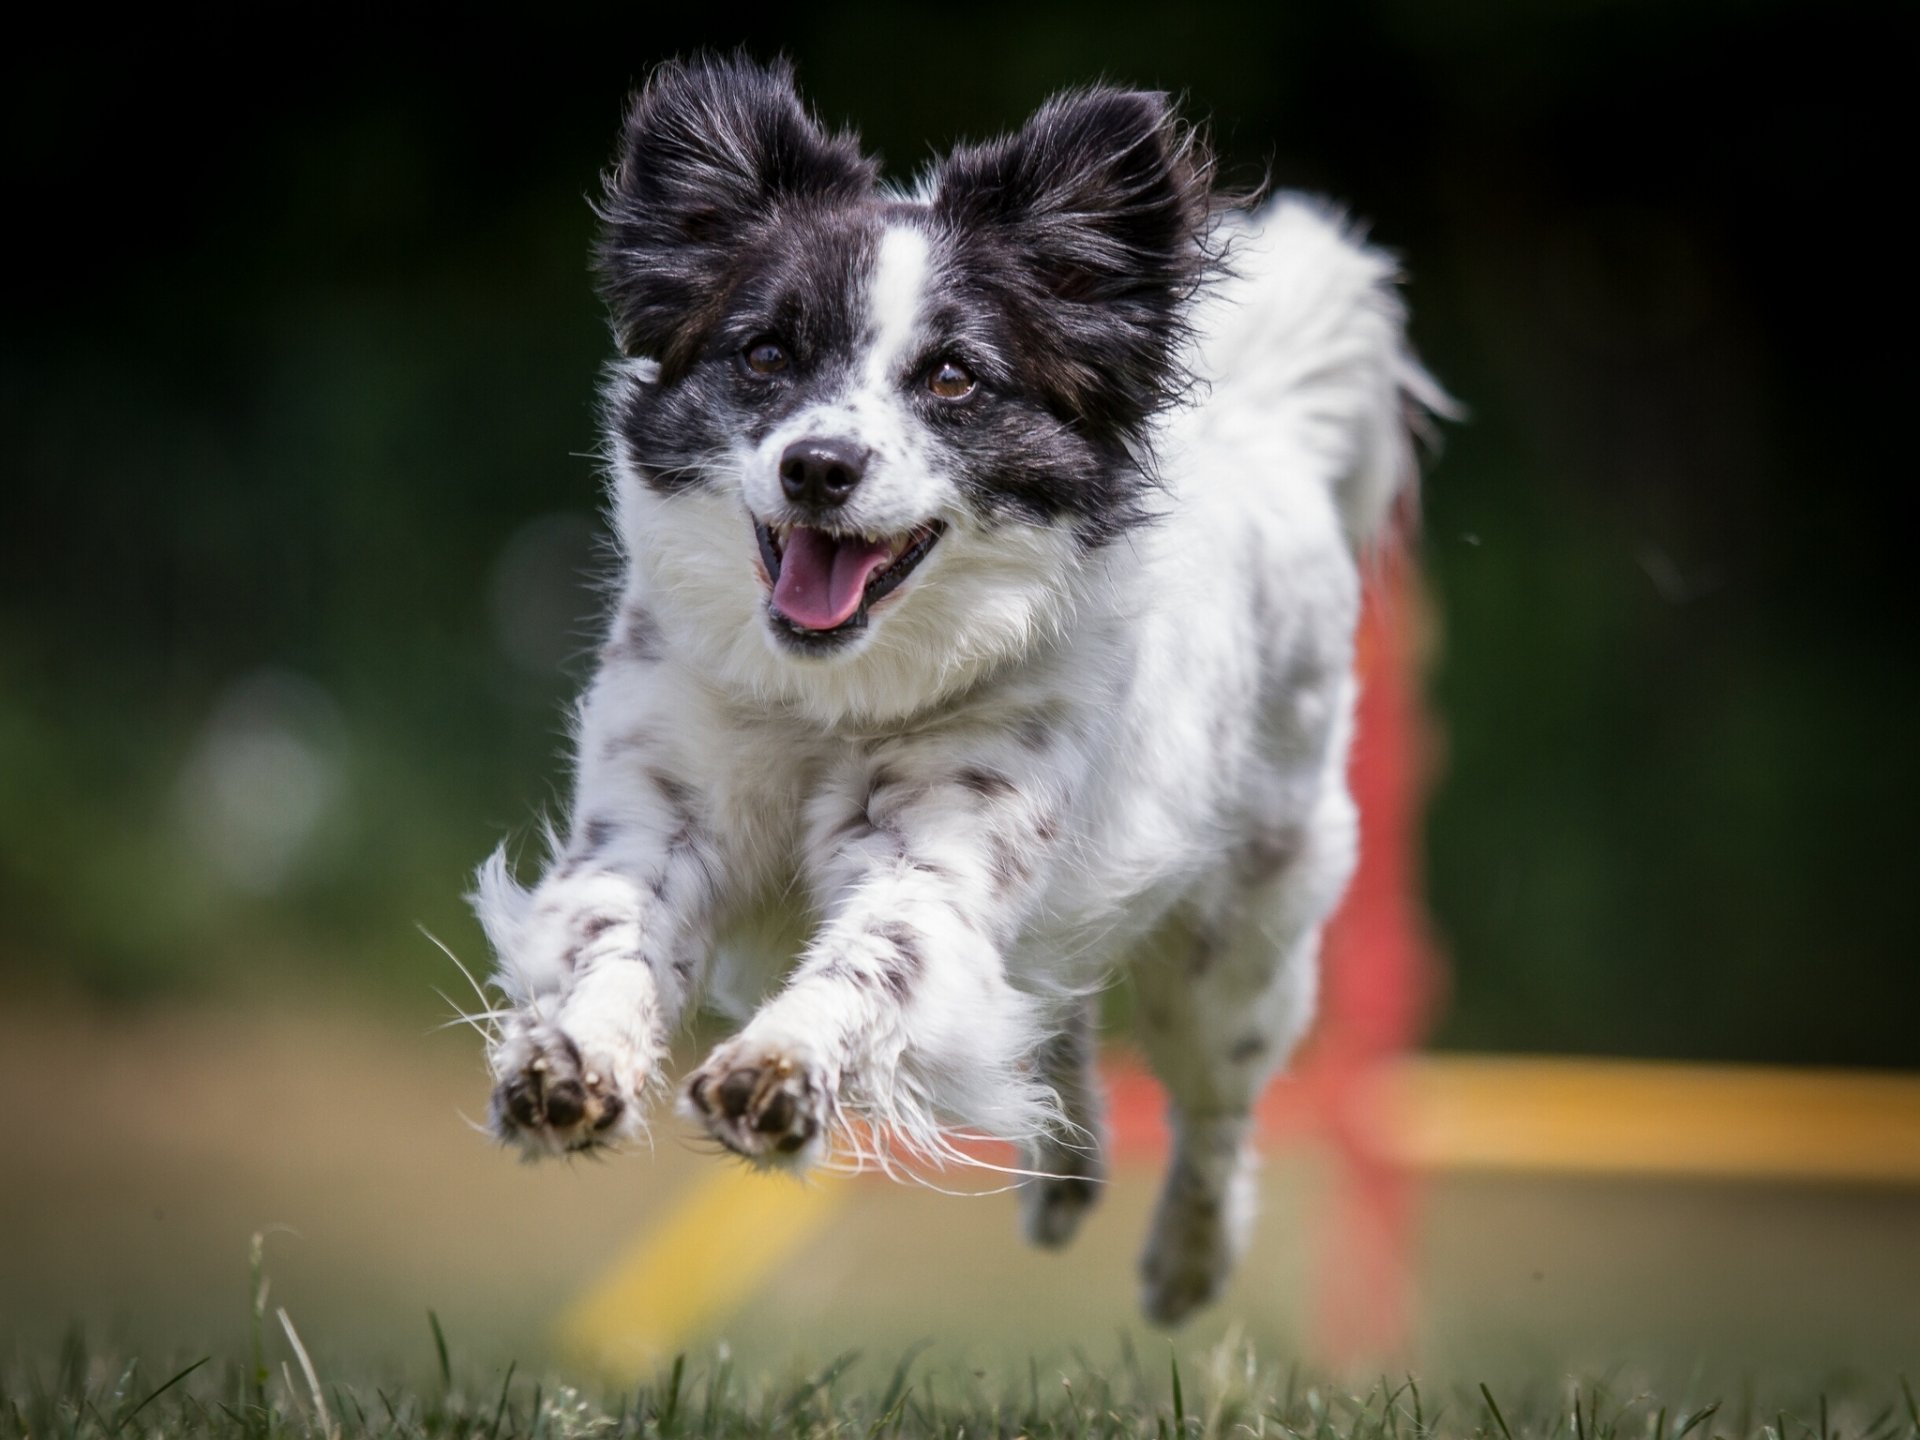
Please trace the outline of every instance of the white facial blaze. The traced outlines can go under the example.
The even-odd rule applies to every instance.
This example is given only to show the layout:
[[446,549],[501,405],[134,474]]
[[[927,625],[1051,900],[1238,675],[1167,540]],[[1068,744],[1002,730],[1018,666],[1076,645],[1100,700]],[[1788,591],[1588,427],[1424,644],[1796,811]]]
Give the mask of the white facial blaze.
[[749,508],[762,515],[778,514],[782,504],[776,476],[780,458],[790,443],[815,436],[845,440],[871,456],[863,480],[841,512],[843,524],[869,534],[904,537],[938,513],[950,497],[950,485],[930,471],[928,450],[907,386],[906,368],[914,362],[924,338],[921,317],[934,271],[930,242],[920,229],[896,225],[881,232],[867,278],[859,346],[845,386],[832,396],[800,412],[763,441],[747,471],[746,494]]
[[855,377],[835,419],[872,454],[867,476],[848,511],[868,533],[906,533],[933,515],[944,497],[930,472],[918,421],[903,390],[904,368],[913,361],[920,338],[920,317],[931,272],[931,251],[926,235],[915,227],[897,226],[882,232],[867,297],[867,323]]
[[926,235],[916,227],[896,226],[885,231],[879,245],[869,298],[872,342],[863,367],[864,388],[869,392],[890,393],[909,354],[930,268],[930,247]]

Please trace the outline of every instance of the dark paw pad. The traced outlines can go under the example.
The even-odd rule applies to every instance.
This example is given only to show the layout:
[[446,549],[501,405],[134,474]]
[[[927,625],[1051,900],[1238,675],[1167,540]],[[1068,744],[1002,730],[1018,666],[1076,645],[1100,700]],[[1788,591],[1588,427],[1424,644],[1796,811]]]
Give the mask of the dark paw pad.
[[688,1106],[718,1141],[736,1153],[756,1161],[798,1154],[821,1133],[821,1102],[818,1090],[804,1066],[780,1057],[757,1063],[729,1063],[717,1057],[689,1080],[686,1093]]
[[598,1145],[626,1111],[628,1103],[612,1085],[611,1078],[588,1066],[571,1038],[558,1033],[538,1037],[530,1047],[530,1057],[497,1085],[493,1101],[494,1129],[504,1141],[520,1144],[533,1154],[587,1150]]

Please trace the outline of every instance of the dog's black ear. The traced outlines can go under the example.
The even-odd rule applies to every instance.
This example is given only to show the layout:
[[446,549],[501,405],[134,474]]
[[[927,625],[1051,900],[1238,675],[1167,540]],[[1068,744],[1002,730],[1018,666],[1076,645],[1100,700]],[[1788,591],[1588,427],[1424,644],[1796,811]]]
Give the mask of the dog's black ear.
[[830,135],[800,104],[788,63],[763,66],[737,55],[668,63],[658,68],[630,103],[616,165],[605,175],[594,271],[622,353],[655,358],[669,375],[681,370],[727,292],[729,273],[742,247],[789,206],[858,198],[872,191],[878,171],[851,134]]
[[1051,99],[1017,135],[956,151],[938,172],[935,206],[954,227],[1000,251],[1024,293],[1010,296],[1012,311],[1037,327],[1081,411],[1132,429],[1173,391],[1186,304],[1207,268],[1205,242],[1212,210],[1213,160],[1200,134],[1179,119],[1165,93],[1095,88]]

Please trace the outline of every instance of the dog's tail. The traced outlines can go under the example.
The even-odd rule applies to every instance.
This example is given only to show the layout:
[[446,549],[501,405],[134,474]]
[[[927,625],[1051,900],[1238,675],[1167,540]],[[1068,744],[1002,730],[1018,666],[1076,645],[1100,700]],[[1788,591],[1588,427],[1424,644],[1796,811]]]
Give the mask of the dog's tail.
[[1204,408],[1216,424],[1284,426],[1293,443],[1306,447],[1331,485],[1346,536],[1357,554],[1368,548],[1384,529],[1398,499],[1416,499],[1416,444],[1429,437],[1434,419],[1459,417],[1459,407],[1423,367],[1407,340],[1397,264],[1391,256],[1365,243],[1358,229],[1329,206],[1300,195],[1282,194],[1254,213],[1229,213],[1217,223],[1224,271],[1204,302],[1198,370],[1208,392]]

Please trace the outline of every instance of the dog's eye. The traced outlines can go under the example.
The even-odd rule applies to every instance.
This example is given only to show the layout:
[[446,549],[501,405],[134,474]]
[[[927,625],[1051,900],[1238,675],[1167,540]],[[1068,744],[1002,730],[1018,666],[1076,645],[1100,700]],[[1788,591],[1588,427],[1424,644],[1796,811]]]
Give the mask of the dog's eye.
[[787,350],[775,340],[762,338],[750,343],[741,353],[741,362],[746,370],[756,375],[771,376],[785,371],[790,364]]
[[944,360],[934,366],[928,375],[926,383],[931,393],[940,398],[948,400],[962,399],[971,394],[977,384],[972,373],[963,366],[951,360]]

